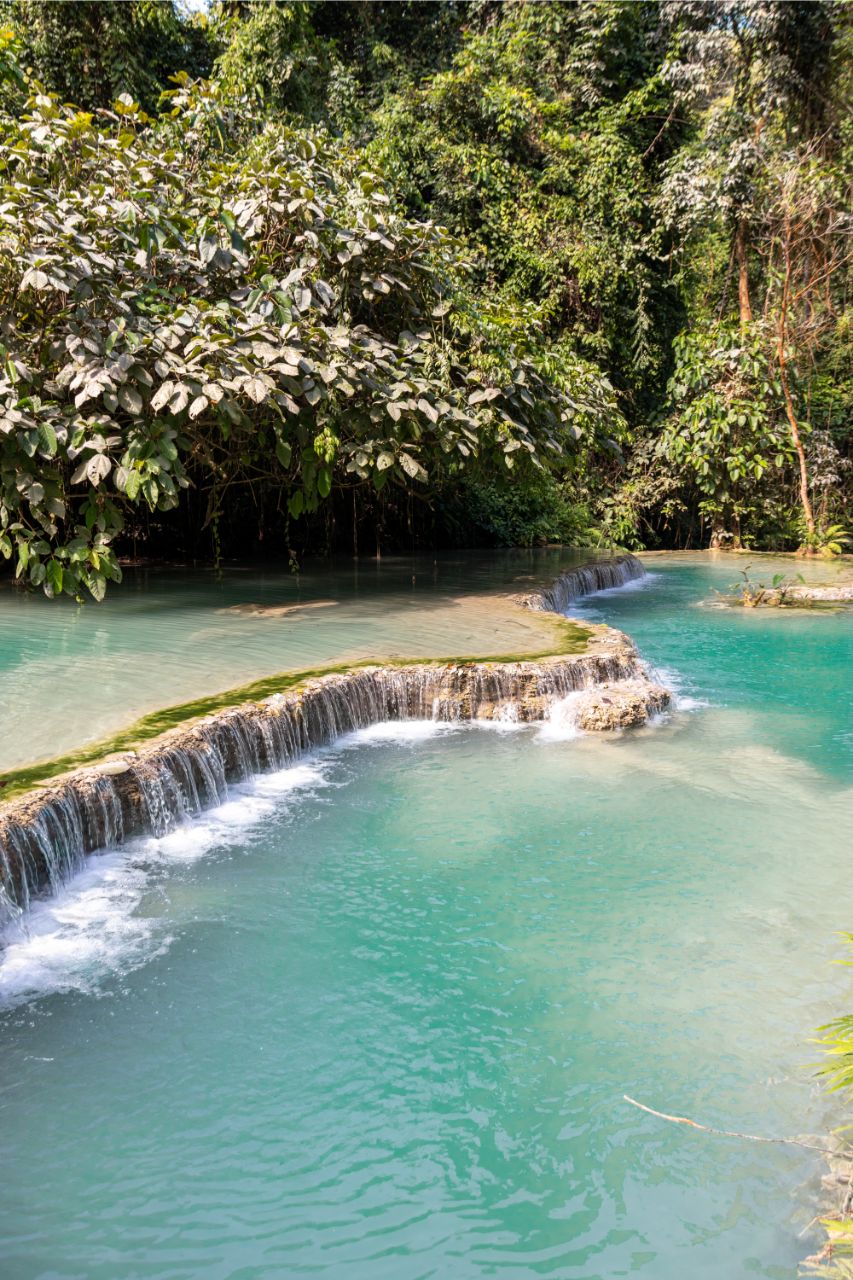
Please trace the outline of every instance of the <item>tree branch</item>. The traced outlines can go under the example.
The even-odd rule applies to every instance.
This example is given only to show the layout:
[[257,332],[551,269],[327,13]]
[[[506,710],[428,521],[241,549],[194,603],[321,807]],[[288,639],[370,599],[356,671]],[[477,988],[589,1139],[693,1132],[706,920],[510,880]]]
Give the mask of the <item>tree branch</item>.
[[685,1125],[718,1136],[731,1137],[755,1142],[771,1144],[792,1145],[811,1150],[836,1158],[853,1159],[853,1150],[849,1151],[825,1147],[791,1138],[762,1136],[733,1131],[724,1130],[701,1124],[689,1118],[669,1114],[658,1111],[635,1100],[627,1095],[623,1095],[624,1100],[633,1106],[656,1117],[673,1123]]

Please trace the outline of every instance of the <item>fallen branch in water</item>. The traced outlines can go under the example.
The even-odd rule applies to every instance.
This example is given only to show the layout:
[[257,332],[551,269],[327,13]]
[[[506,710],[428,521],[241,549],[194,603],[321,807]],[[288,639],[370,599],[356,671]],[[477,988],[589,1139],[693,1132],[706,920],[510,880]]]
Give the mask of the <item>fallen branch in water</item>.
[[622,1095],[625,1101],[641,1110],[666,1121],[691,1127],[718,1136],[724,1136],[762,1143],[788,1145],[793,1145],[837,1158],[849,1159],[853,1158],[853,1151],[846,1151],[836,1148],[832,1149],[795,1139],[782,1137],[770,1137],[724,1130],[701,1124],[689,1118],[663,1113],[641,1103],[626,1095]]

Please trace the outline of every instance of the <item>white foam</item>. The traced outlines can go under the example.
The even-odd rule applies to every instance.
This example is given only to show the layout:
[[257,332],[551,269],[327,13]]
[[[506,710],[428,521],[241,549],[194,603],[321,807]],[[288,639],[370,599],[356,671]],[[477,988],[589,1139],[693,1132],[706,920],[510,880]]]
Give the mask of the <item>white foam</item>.
[[25,918],[4,932],[5,948],[0,959],[0,1001],[13,1004],[24,998],[59,991],[92,989],[100,972],[114,968],[120,956],[128,966],[145,951],[153,930],[153,920],[135,914],[149,882],[149,876],[128,851],[94,855],[64,891],[32,907]]
[[601,610],[596,607],[598,601],[612,597],[646,590],[659,579],[660,575],[655,573],[646,573],[643,577],[632,579],[613,587],[605,588],[576,597],[563,611],[564,615],[574,618],[578,617],[601,618]]
[[691,713],[714,705],[709,700],[697,697],[684,691],[686,682],[681,673],[673,669],[657,667],[652,669],[652,677],[659,683],[670,690],[672,697],[672,710]]
[[546,719],[541,723],[537,736],[541,741],[569,741],[584,735],[577,722],[577,710],[579,701],[584,691],[576,691],[560,699],[554,701],[549,708]]
[[502,732],[512,732],[527,728],[527,724],[519,719],[517,706],[507,703],[497,707],[497,713],[493,718],[464,721],[409,720],[380,722],[346,735],[337,741],[331,749],[348,749],[363,745],[393,743],[400,745],[414,745],[463,730],[474,729]]
[[594,622],[606,621],[604,609],[598,605],[610,597],[643,591],[657,581],[660,575],[648,572],[644,577],[630,580],[615,587],[606,588],[580,596],[568,604],[563,611],[563,615],[572,619],[584,619]]
[[420,719],[397,721],[383,721],[345,735],[334,744],[335,749],[348,749],[362,745],[383,743],[414,744],[453,732],[458,726],[451,722]]
[[232,789],[230,799],[216,808],[205,812],[161,838],[141,837],[119,849],[89,856],[84,867],[56,896],[35,902],[28,913],[0,934],[0,1004],[13,1004],[40,995],[69,990],[93,991],[105,973],[128,972],[169,944],[170,937],[162,919],[139,912],[145,896],[156,889],[171,865],[193,861],[216,849],[244,842],[247,831],[283,808],[288,796],[327,785],[323,764],[315,759],[274,773],[262,775]]
[[504,702],[496,705],[492,717],[488,719],[477,719],[467,722],[468,727],[501,734],[518,732],[529,728],[529,723],[520,719],[518,703]]
[[709,707],[713,704],[709,700],[697,698],[677,693],[675,693],[675,710],[690,712]]
[[259,775],[252,784],[254,791],[261,795],[284,795],[296,790],[329,785],[325,771],[320,762],[313,760],[268,774]]
[[601,589],[582,598],[589,598],[593,596],[597,598],[605,598],[645,590],[660,579],[660,574],[647,572],[643,577],[630,579],[623,583],[616,586]]

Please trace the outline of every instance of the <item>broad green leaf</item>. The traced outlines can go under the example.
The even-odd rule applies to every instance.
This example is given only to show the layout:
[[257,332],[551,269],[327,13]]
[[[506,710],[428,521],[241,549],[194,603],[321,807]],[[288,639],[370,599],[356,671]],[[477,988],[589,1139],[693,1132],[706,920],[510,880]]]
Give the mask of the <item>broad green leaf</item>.
[[38,430],[39,444],[42,452],[52,457],[57,453],[57,438],[56,433],[52,425],[43,421],[38,423]]
[[268,388],[262,379],[256,377],[248,380],[245,385],[246,390],[251,399],[257,403],[261,403],[266,399],[268,392]]
[[118,392],[118,401],[121,406],[129,412],[135,415],[141,414],[143,407],[143,403],[142,398],[139,392],[126,384],[121,386]]
[[156,412],[163,408],[170,400],[175,390],[175,384],[170,379],[163,382],[154,395],[151,400],[151,409]]
[[63,583],[63,569],[60,563],[56,559],[52,559],[47,562],[46,569],[46,574],[47,582],[55,596],[61,594]]

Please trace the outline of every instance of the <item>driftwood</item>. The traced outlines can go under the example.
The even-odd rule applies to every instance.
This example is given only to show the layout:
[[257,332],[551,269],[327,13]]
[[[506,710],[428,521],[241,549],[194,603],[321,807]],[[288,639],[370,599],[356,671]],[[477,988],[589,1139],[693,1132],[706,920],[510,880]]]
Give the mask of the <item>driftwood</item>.
[[[853,1150],[826,1147],[798,1139],[782,1137],[771,1137],[721,1129],[699,1123],[687,1117],[673,1115],[659,1111],[635,1100],[627,1095],[623,1095],[624,1100],[634,1107],[665,1121],[690,1127],[710,1134],[761,1143],[779,1145],[791,1145],[818,1152],[837,1160],[853,1161]],[[833,1260],[837,1243],[849,1244],[847,1220],[853,1205],[853,1166],[848,1174],[834,1174],[830,1177],[846,1188],[840,1211],[840,1220],[836,1225],[821,1217],[814,1217],[800,1233],[801,1238],[816,1222],[823,1221],[831,1236],[819,1252],[804,1259],[803,1265],[815,1269],[808,1274],[817,1274],[824,1264]],[[837,1233],[832,1233],[834,1225]]]
[[782,1137],[770,1137],[720,1129],[699,1123],[689,1118],[664,1113],[638,1102],[627,1095],[623,1095],[625,1101],[631,1105],[658,1118],[674,1123],[685,1125],[710,1134],[769,1144],[790,1145],[816,1151],[836,1159],[853,1159],[853,1150],[847,1151],[836,1148],[827,1148],[821,1145],[805,1142],[798,1139]]
[[[804,1259],[802,1265],[809,1268],[808,1275],[823,1274],[824,1264],[831,1263],[837,1258],[839,1245],[843,1257],[847,1257],[853,1245],[853,1223],[850,1216],[853,1209],[853,1164],[848,1173],[833,1172],[823,1179],[825,1185],[834,1185],[844,1189],[843,1200],[833,1220],[823,1215],[815,1216],[800,1233],[800,1239],[818,1222],[822,1222],[829,1236],[820,1251]],[[853,1161],[853,1149],[830,1148],[792,1138],[757,1135],[721,1129],[699,1123],[690,1118],[662,1112],[639,1102],[627,1095],[622,1095],[625,1101],[636,1108],[665,1121],[686,1126],[717,1136],[729,1137],[759,1143],[779,1145],[790,1145],[818,1152],[835,1160]],[[853,1277],[853,1266],[849,1271],[845,1268],[843,1275]]]

